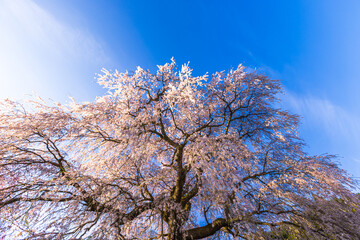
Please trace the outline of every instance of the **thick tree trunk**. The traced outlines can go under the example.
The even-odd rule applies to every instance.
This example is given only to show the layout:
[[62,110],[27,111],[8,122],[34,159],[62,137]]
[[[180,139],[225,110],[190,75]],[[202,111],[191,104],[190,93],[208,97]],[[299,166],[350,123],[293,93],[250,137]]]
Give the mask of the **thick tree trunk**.
[[181,230],[182,223],[181,219],[179,219],[178,220],[177,215],[175,211],[171,214],[172,216],[172,220],[170,220],[169,225],[169,234],[167,239],[170,240],[183,240],[183,238]]
[[212,223],[202,227],[199,227],[185,231],[183,234],[183,236],[182,240],[188,240],[203,239],[203,238],[211,236],[224,227],[229,227],[229,223],[224,219],[222,218],[218,218]]

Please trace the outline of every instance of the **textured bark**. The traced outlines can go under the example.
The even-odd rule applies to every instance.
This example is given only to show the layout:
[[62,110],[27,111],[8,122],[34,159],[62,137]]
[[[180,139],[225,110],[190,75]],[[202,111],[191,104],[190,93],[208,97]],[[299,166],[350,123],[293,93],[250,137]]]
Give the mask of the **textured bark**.
[[[317,239],[323,235],[309,229],[318,226],[339,238],[358,239],[354,232],[345,233],[344,229],[357,229],[352,223],[360,222],[358,202],[343,185],[351,185],[351,180],[331,160],[333,156],[310,156],[302,150],[303,143],[297,136],[298,117],[278,108],[277,95],[281,90],[280,82],[258,73],[247,73],[242,65],[228,73],[219,72],[212,75],[192,76],[193,71],[185,64],[178,71],[174,61],[160,67],[155,74],[139,68],[133,73],[111,73],[104,70],[104,75],[100,76],[99,83],[109,89],[109,93],[90,103],[48,104],[41,100],[35,100],[31,104],[34,108],[29,111],[22,104],[9,100],[0,103],[0,233],[16,227],[29,230],[17,235],[5,236],[9,239],[45,238],[50,239],[85,239],[90,237],[96,239],[144,239],[165,238],[169,240],[200,239],[216,235],[227,237],[231,234],[244,235],[251,239],[260,239],[259,226],[279,227],[284,224],[303,229],[312,238]],[[335,203],[328,214],[324,214],[313,224],[312,214],[304,215],[314,204],[309,195],[327,201],[331,197],[344,199],[350,208]],[[334,216],[354,217],[349,222],[342,221],[339,228],[329,220],[332,212]],[[207,225],[201,226],[205,218]],[[342,207],[347,211],[337,211]]]
[[189,240],[201,239],[207,237],[211,236],[224,227],[228,227],[230,225],[229,224],[226,220],[222,218],[218,218],[212,223],[205,226],[192,229],[188,230],[184,233],[184,239]]

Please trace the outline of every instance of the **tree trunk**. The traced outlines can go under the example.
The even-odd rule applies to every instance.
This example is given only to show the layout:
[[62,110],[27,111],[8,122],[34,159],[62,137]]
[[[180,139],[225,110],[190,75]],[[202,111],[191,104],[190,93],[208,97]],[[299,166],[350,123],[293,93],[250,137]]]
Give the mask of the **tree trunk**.
[[169,233],[167,240],[182,240],[184,239],[182,235],[181,228],[181,220],[180,220],[176,218],[176,214],[174,211],[173,219],[170,221],[169,226]]

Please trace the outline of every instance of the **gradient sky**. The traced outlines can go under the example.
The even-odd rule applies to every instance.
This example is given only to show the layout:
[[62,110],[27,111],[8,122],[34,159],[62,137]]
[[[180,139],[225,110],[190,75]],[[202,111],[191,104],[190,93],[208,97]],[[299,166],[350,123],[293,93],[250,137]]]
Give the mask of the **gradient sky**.
[[0,98],[24,99],[34,92],[46,98],[65,103],[70,95],[79,101],[90,101],[105,92],[97,84],[94,77],[103,67],[112,70],[131,70],[139,65],[145,68],[155,69],[155,65],[167,63],[173,56],[179,65],[189,61],[196,74],[225,70],[235,67],[240,63],[268,74],[273,78],[281,79],[285,88],[285,95],[281,96],[284,108],[303,116],[299,134],[307,143],[306,151],[312,154],[338,154],[341,166],[356,178],[360,176],[360,0],[312,0],[212,1],[130,1],[70,0],[0,0]]

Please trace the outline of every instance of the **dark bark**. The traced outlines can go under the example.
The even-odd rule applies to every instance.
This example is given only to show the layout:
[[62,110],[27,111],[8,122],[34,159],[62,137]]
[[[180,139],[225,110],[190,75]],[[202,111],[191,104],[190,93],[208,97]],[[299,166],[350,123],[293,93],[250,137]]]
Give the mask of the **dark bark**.
[[229,222],[222,218],[218,218],[212,223],[202,227],[199,227],[195,228],[185,231],[183,239],[190,240],[200,239],[211,236],[224,227],[229,227]]

